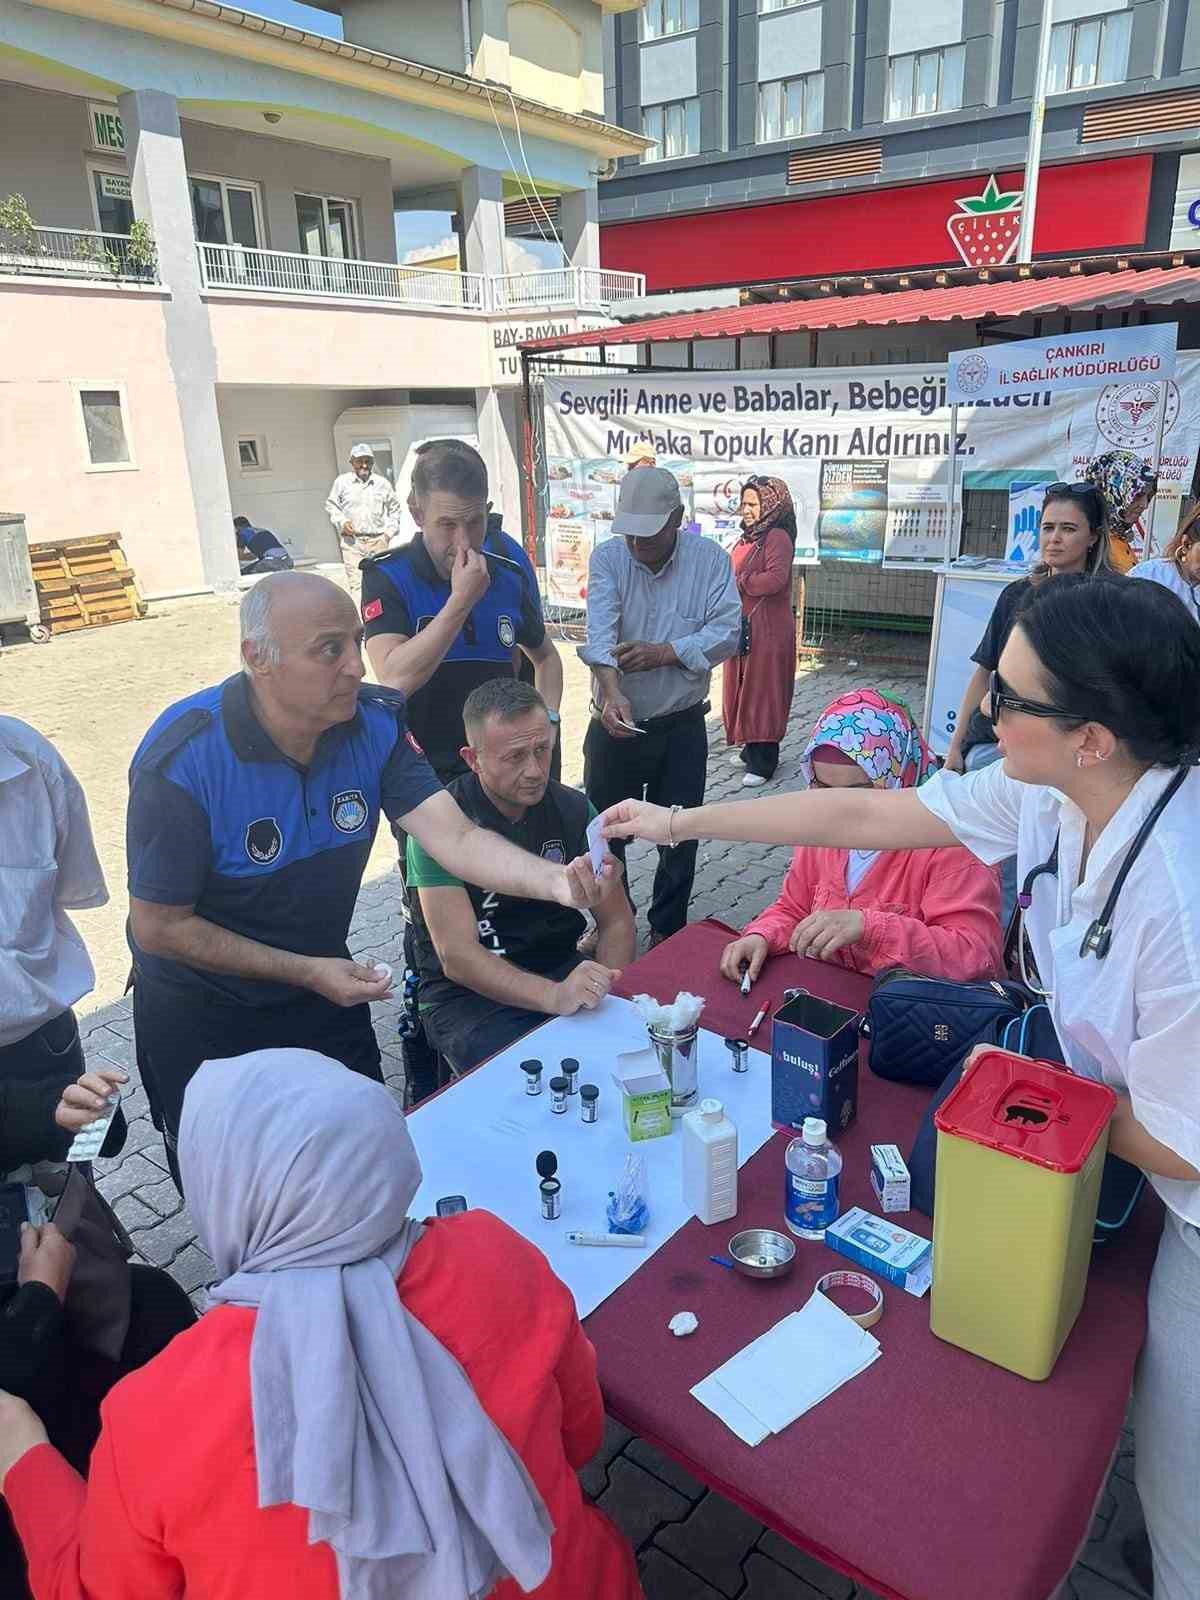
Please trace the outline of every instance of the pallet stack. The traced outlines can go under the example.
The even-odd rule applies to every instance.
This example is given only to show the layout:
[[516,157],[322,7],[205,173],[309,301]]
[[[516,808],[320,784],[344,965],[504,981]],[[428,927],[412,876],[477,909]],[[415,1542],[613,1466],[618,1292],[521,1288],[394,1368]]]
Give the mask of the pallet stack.
[[40,605],[42,623],[55,635],[83,628],[134,620],[144,616],[146,607],[137,589],[135,575],[125,559],[117,533],[70,540],[40,543],[30,545],[31,564]]

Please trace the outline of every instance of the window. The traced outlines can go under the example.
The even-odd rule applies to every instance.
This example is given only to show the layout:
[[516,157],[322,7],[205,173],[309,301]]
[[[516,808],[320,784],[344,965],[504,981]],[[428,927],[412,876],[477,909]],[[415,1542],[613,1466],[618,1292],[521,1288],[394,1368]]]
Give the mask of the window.
[[120,387],[97,387],[80,387],[79,394],[87,453],[91,468],[98,470],[127,468],[133,465],[124,418],[124,396]]
[[758,142],[762,143],[814,134],[823,131],[824,107],[824,73],[818,72],[790,79],[760,84],[758,107]]
[[699,0],[647,0],[641,15],[641,40],[648,41],[696,29],[699,25]]
[[1052,94],[1124,81],[1127,75],[1131,28],[1130,11],[1117,11],[1104,16],[1055,25],[1051,32],[1047,93]]
[[644,107],[642,114],[642,133],[654,141],[653,147],[645,152],[642,159],[646,162],[672,159],[700,153],[700,103],[698,97],[682,101]]
[[243,473],[267,470],[269,465],[265,438],[261,436],[239,436],[237,440],[237,448],[240,468]]
[[128,236],[134,217],[131,195],[131,180],[127,173],[114,170],[91,167],[90,171],[97,228],[101,232]]
[[295,197],[301,250],[305,255],[333,257],[340,260],[357,259],[357,251],[354,206],[351,200],[299,194]]
[[964,46],[960,44],[930,51],[893,57],[890,66],[889,120],[899,120],[962,108],[965,55]]
[[200,242],[256,248],[263,242],[257,186],[218,178],[191,176],[190,185],[196,239]]
[[758,0],[758,9],[760,14],[766,14],[790,8],[798,4],[801,0]]

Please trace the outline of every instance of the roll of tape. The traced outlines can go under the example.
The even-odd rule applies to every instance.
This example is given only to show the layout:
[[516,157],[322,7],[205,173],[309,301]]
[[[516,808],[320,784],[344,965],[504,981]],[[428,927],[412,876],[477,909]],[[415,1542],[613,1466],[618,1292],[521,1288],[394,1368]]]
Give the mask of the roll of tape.
[[847,1270],[836,1270],[825,1274],[815,1284],[815,1292],[827,1295],[829,1290],[837,1288],[850,1288],[860,1290],[871,1297],[873,1304],[867,1311],[859,1313],[843,1312],[860,1327],[869,1328],[879,1321],[883,1311],[883,1292],[875,1280],[864,1274]]

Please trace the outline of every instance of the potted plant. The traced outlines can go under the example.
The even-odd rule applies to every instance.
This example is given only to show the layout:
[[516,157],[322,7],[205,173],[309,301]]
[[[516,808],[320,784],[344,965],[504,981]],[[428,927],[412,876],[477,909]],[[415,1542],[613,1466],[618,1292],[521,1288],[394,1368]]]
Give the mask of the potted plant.
[[0,203],[0,255],[6,264],[20,269],[38,266],[45,252],[39,237],[35,222],[23,195],[13,193]]

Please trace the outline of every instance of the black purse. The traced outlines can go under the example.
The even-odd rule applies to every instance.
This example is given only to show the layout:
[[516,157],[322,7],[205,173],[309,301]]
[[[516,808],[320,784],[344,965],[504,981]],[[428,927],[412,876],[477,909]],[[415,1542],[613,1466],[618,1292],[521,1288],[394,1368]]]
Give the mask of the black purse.
[[750,615],[742,614],[737,652],[740,657],[748,656],[751,650],[752,636],[752,619]]
[[876,976],[860,1030],[868,1042],[868,1064],[871,1071],[885,1080],[937,1088],[977,1042],[996,1040],[1002,1028],[1022,1014],[1028,1003],[1028,993],[1018,985],[997,980],[966,983],[926,977],[895,967]]

